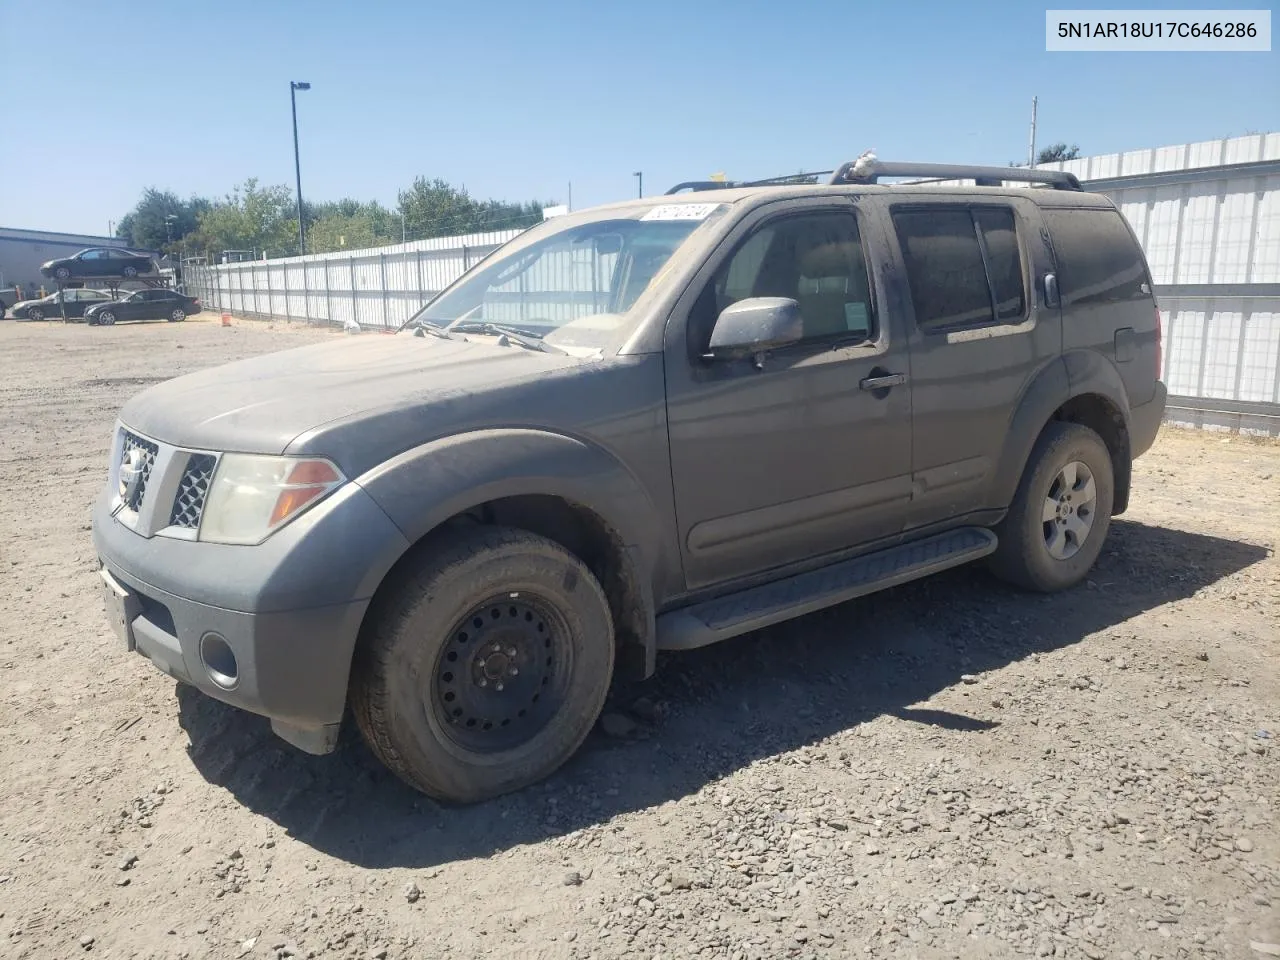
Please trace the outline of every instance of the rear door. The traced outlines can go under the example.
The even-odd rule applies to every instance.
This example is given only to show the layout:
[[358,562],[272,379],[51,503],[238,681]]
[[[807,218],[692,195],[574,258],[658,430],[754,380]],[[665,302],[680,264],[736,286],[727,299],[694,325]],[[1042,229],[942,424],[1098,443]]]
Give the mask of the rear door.
[[913,410],[912,504],[909,529],[955,522],[976,511],[1006,506],[989,500],[1011,419],[1032,378],[1060,355],[1061,333],[1058,311],[1042,307],[1035,293],[1044,273],[1052,268],[1047,247],[1041,237],[1038,210],[1029,200],[996,196],[957,197],[924,203],[905,201],[890,204],[895,253],[906,279]]
[[1149,271],[1139,244],[1121,213],[1113,208],[1076,208],[1048,208],[1042,212],[1053,244],[1063,315],[1063,351],[1086,350],[1101,354],[1114,364],[1122,379],[1131,405],[1145,404],[1152,398],[1159,373],[1159,347],[1155,303]]

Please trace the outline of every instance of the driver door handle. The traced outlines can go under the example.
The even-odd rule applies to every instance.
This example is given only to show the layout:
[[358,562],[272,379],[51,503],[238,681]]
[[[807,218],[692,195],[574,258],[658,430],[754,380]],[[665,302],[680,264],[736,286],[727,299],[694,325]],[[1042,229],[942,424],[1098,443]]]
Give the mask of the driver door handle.
[[906,375],[901,373],[872,376],[862,379],[859,384],[860,388],[865,391],[883,390],[906,383]]

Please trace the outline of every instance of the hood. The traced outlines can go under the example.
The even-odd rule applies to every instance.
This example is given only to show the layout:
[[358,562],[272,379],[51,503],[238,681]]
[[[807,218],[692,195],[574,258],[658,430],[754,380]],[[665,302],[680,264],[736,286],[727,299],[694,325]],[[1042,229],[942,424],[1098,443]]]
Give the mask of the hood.
[[482,392],[520,379],[533,379],[591,361],[486,342],[403,335],[344,338],[244,360],[170,380],[149,389],[130,400],[121,411],[121,421],[141,434],[175,445],[223,452],[282,453],[298,435],[336,421],[375,415],[387,409],[442,400]]

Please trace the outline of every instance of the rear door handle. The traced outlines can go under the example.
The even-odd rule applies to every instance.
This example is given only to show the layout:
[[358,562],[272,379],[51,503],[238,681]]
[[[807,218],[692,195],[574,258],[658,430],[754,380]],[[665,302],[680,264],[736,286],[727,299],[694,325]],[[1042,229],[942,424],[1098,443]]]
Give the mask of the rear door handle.
[[906,382],[906,375],[901,373],[872,376],[862,379],[859,384],[860,388],[865,391],[885,390],[895,386],[901,385]]

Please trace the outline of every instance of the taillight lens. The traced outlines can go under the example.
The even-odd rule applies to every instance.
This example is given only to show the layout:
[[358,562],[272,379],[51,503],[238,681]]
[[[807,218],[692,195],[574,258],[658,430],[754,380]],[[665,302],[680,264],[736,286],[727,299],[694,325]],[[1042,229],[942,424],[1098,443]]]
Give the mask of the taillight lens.
[[1162,379],[1162,368],[1163,353],[1162,348],[1162,317],[1158,305],[1155,310],[1156,353],[1156,380]]

